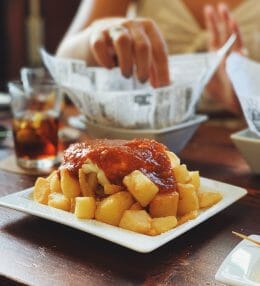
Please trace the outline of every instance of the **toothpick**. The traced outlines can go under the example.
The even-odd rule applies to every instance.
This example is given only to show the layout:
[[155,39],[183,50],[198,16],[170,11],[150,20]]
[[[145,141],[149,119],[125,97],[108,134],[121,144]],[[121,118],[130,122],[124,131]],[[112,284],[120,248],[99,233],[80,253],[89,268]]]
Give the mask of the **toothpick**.
[[233,234],[239,237],[249,241],[259,246],[260,246],[260,241],[257,241],[243,234],[236,232],[232,231]]

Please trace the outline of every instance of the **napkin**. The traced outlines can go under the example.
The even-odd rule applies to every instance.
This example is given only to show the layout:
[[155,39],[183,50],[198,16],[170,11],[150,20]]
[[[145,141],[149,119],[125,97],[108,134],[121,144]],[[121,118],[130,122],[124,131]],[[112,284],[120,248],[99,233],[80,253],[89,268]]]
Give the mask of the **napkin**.
[[245,57],[237,53],[232,53],[227,59],[226,66],[226,70],[229,77],[232,83],[242,108],[243,113],[246,120],[249,128],[255,135],[260,136],[260,72],[260,64]]
[[12,154],[5,158],[0,160],[0,169],[4,171],[13,173],[31,175],[46,175],[50,173],[50,171],[29,170],[25,169],[19,167],[16,162],[16,158],[14,154]]

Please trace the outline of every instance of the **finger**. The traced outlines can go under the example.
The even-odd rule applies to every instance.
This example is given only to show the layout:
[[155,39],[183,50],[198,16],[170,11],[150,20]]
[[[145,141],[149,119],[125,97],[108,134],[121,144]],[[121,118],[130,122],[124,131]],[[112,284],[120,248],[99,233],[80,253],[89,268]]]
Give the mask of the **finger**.
[[132,41],[131,36],[127,29],[124,27],[118,26],[116,26],[109,29],[109,34],[112,39],[113,45],[122,74],[126,77],[130,77],[132,75],[133,69],[133,64],[132,45]]
[[204,15],[206,27],[209,33],[209,49],[212,50],[216,50],[220,45],[220,39],[218,27],[217,28],[218,22],[217,15],[214,9],[211,5],[206,5],[204,8]]
[[158,77],[155,65],[153,64],[155,63],[152,63],[150,69],[150,82],[153,87],[159,87],[160,85],[158,81]]
[[241,32],[237,23],[234,19],[230,19],[230,29],[232,32],[232,33],[236,34],[237,37],[235,42],[233,46],[233,50],[240,52],[244,49],[244,46]]
[[99,65],[107,68],[111,68],[115,66],[116,64],[113,55],[110,51],[109,44],[107,40],[107,38],[104,32],[100,32],[98,33],[93,33],[90,38],[90,45],[91,51],[95,59]]
[[229,9],[227,5],[223,3],[220,3],[218,6],[218,11],[221,24],[220,30],[221,32],[221,44],[223,45],[228,39],[231,35],[230,24],[231,15]]
[[128,23],[129,31],[130,31],[133,42],[133,48],[134,58],[137,70],[137,77],[141,82],[145,82],[149,77],[149,72],[151,65],[152,61],[151,46],[149,39],[146,34],[141,24],[139,23],[133,22],[129,24]]
[[169,84],[170,82],[169,70],[168,65],[168,61],[167,50],[165,42],[158,28],[153,21],[147,20],[141,20],[143,26],[151,44],[152,58],[152,63],[154,66],[156,71],[157,81],[159,86],[164,86]]

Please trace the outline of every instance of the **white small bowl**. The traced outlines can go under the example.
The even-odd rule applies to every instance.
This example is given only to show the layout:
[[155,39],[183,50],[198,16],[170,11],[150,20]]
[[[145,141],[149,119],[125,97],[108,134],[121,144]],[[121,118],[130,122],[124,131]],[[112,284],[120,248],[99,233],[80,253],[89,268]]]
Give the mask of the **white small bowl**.
[[252,132],[248,129],[247,129],[240,131],[231,135],[231,138],[234,143],[244,158],[247,162],[253,172],[253,173],[260,174],[260,137],[258,137]]
[[[259,273],[260,265],[260,248],[255,244],[251,242],[246,240],[242,240],[228,255],[223,262],[217,272],[215,276],[216,280],[221,282],[226,285],[243,286],[260,286],[260,271]],[[260,235],[250,235],[249,237],[258,241],[260,240]]]
[[136,138],[144,138],[153,139],[164,144],[171,150],[177,153],[181,151],[185,146],[188,142],[198,127],[201,123],[207,120],[207,115],[196,115],[188,121],[170,127],[159,129],[130,129],[110,127],[98,124],[87,122],[87,129],[89,134],[96,138],[122,139],[130,140]]

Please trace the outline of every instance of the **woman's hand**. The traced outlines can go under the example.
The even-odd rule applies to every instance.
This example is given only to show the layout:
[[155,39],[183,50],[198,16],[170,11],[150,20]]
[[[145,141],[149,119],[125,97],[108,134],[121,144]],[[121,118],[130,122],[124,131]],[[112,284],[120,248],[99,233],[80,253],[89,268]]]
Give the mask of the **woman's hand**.
[[[109,68],[119,66],[123,75],[129,77],[135,72],[138,79],[143,82],[149,79],[154,87],[168,85],[170,82],[168,66],[168,61],[166,45],[160,32],[157,26],[152,20],[146,19],[137,19],[133,20],[122,18],[108,18],[100,20],[96,20],[84,30],[75,35],[68,37],[62,47],[60,47],[57,53],[58,56],[75,57],[85,60],[90,65],[97,65]],[[135,65],[136,71],[133,70]]]
[[[231,50],[231,51],[235,51],[245,55],[245,50],[241,34],[239,27],[237,23],[233,18],[231,14],[229,9],[226,4],[222,3],[218,5],[217,9],[215,9],[210,5],[205,6],[204,13],[206,27],[209,33],[209,40],[208,45],[209,51],[215,51],[224,45],[224,44],[233,33],[236,34],[237,38]],[[208,85],[207,90],[209,91],[209,95],[215,98],[222,103],[225,108],[230,111],[234,113],[240,113],[240,106],[228,77],[225,70],[225,59],[220,66],[218,70]]]

